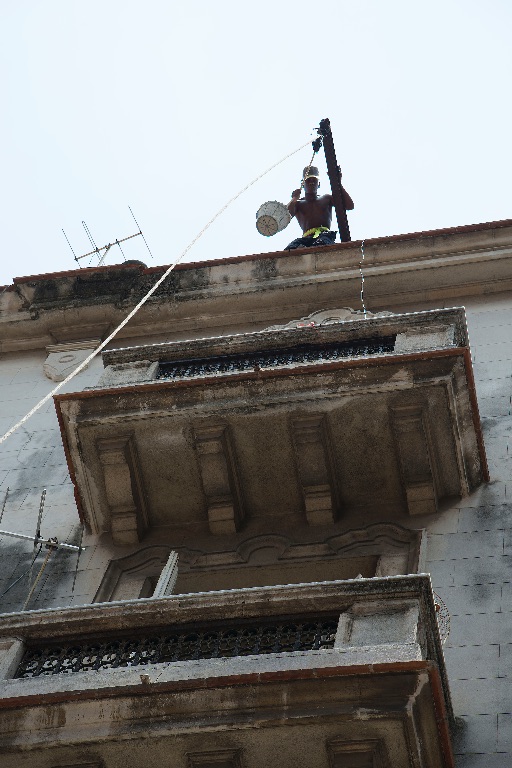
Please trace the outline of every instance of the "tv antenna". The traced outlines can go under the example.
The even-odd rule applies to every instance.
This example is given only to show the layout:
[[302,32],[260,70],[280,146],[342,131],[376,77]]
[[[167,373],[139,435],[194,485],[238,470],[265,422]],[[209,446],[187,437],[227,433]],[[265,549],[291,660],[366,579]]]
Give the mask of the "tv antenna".
[[[85,548],[82,544],[83,530],[83,525],[81,531],[79,544],[78,546],[58,541],[57,537],[51,537],[47,539],[41,536],[41,525],[43,514],[46,495],[46,488],[44,488],[41,495],[35,534],[34,536],[17,533],[4,530],[0,530],[0,537],[5,536],[33,542],[34,554],[29,570],[16,579],[2,594],[2,596],[12,589],[27,573],[29,577],[28,581],[29,591],[22,610],[26,609],[49,561],[52,554],[59,549],[75,552],[78,554],[72,593],[74,590],[80,555]],[[46,557],[34,581],[32,581],[32,573],[35,562],[44,545],[48,551]],[[0,516],[0,522],[3,515],[9,493],[9,487],[5,495]]]
[[97,266],[102,266],[107,255],[112,247],[118,246],[125,262],[126,258],[120,243],[125,242],[134,238],[141,236],[150,255],[153,259],[153,256],[142,231],[136,219],[130,206],[128,206],[130,212],[139,231],[135,233],[120,239],[116,238],[113,242],[110,242],[103,246],[99,247],[97,246],[85,221],[82,220],[82,224],[93,250],[79,256],[77,256],[64,230],[62,231],[71,250],[75,261],[81,266],[80,261],[85,258],[91,257],[90,262],[94,256],[98,256],[98,262]]

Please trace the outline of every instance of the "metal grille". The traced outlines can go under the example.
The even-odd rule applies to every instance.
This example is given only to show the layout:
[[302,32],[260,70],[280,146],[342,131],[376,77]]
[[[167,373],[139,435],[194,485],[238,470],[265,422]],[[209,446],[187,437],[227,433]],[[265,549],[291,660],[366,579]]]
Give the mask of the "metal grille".
[[162,379],[177,379],[218,374],[232,373],[298,364],[330,362],[349,357],[383,354],[394,350],[396,335],[386,337],[354,340],[349,342],[340,342],[312,345],[305,345],[279,350],[271,350],[235,355],[228,355],[160,363],[158,377]]
[[205,629],[134,639],[112,639],[84,644],[62,644],[27,650],[16,673],[16,678],[24,678],[114,668],[123,668],[167,662],[253,655],[295,651],[308,651],[333,647],[338,621],[337,617],[267,624],[235,626],[221,629]]

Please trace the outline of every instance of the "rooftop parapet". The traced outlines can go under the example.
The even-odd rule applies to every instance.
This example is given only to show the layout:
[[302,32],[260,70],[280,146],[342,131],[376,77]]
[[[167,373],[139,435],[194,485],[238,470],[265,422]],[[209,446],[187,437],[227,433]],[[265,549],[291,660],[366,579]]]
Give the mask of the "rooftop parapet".
[[[298,314],[306,315],[319,308],[353,304],[361,289],[361,241],[335,245],[178,265],[147,303],[137,313],[118,338],[142,338],[159,334],[164,338],[179,338],[203,335],[217,335],[242,328],[255,329],[282,322]],[[432,231],[369,239],[364,242],[364,271],[366,304],[373,311],[401,306],[415,308],[424,303],[461,303],[460,297],[495,293],[510,289],[512,282],[512,221],[501,221]],[[50,344],[85,341],[105,337],[145,295],[167,268],[121,264],[16,278],[0,295],[0,352],[43,348]]]

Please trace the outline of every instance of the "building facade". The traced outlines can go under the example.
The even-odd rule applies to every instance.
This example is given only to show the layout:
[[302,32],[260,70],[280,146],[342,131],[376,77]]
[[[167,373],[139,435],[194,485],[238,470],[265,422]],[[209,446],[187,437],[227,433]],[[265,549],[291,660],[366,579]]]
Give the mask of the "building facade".
[[[174,768],[339,768],[434,767],[489,768],[511,764],[512,654],[509,484],[512,380],[512,221],[365,241],[353,243],[179,266],[102,353],[0,445],[1,558],[0,563],[0,753],[2,766],[109,768],[146,765]],[[0,294],[0,432],[4,434],[111,333],[166,269],[127,264],[18,278]]]

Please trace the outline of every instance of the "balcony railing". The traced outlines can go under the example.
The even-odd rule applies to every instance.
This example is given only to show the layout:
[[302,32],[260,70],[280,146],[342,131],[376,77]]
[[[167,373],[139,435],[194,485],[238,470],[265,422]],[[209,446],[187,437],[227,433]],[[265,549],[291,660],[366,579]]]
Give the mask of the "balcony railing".
[[48,744],[50,728],[55,744],[95,748],[94,755],[105,756],[111,740],[132,739],[143,733],[146,762],[156,764],[159,739],[147,738],[152,733],[186,741],[181,754],[212,750],[211,734],[235,734],[238,747],[251,756],[255,739],[264,738],[265,726],[290,726],[278,732],[292,731],[308,765],[328,741],[342,751],[366,745],[371,753],[402,755],[395,765],[449,766],[449,727],[453,719],[430,579],[424,574],[209,592],[0,615],[0,746],[12,747],[13,722],[18,720],[21,749],[37,751]]
[[350,357],[376,355],[393,352],[397,334],[391,336],[360,339],[346,342],[302,345],[283,349],[212,357],[159,363],[158,379],[182,379],[190,377],[205,376],[295,365],[336,361]]
[[[216,659],[239,658],[241,664],[252,664],[246,657],[268,657],[274,654],[315,654],[317,664],[322,654],[338,663],[353,663],[362,647],[365,661],[391,660],[430,659],[444,669],[435,605],[428,575],[381,577],[207,592],[97,604],[0,616],[0,667],[8,677],[21,679],[51,676],[67,673],[168,664]],[[7,675],[1,654],[6,652],[5,638],[19,638],[16,664]]]
[[52,645],[27,650],[16,673],[17,678],[29,678],[50,675],[105,669],[124,668],[171,662],[221,658],[334,648],[339,616],[328,618],[289,622],[265,623],[252,622],[241,626],[229,624],[224,628],[215,629],[205,626],[184,632],[173,632],[132,639],[120,638],[99,642],[82,644],[72,643]]

